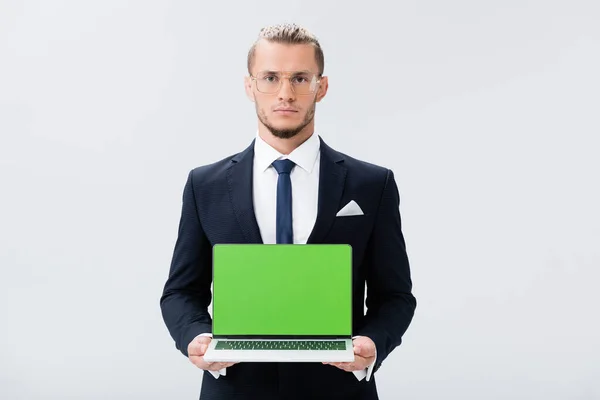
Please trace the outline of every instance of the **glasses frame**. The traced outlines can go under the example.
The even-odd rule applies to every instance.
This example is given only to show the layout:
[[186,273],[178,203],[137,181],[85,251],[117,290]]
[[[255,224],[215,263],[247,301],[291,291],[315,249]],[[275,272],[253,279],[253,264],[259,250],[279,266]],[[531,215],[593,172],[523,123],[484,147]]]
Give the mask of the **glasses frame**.
[[[275,71],[260,71],[263,72],[272,72],[280,74],[281,79],[280,79],[276,90],[272,92],[265,92],[258,89],[258,77],[256,77],[251,74],[249,75],[250,79],[256,83],[256,88],[260,93],[267,94],[276,94],[281,90],[283,79],[287,79],[289,82],[293,92],[297,95],[303,96],[306,95],[311,95],[317,92],[320,87],[316,86],[315,90],[305,94],[301,93],[296,93],[294,85],[292,84],[290,80],[293,75],[301,73],[308,73],[312,74],[317,78],[315,84],[319,85],[323,77],[321,74],[315,74],[309,71],[295,71],[291,72],[287,71],[283,71],[279,72]],[[284,74],[281,72],[288,72]]]

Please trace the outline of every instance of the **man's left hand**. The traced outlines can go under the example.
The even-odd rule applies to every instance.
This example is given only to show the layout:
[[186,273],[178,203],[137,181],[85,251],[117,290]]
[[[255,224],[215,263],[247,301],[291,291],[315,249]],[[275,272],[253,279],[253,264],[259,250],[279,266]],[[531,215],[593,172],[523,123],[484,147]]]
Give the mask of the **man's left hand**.
[[375,361],[376,350],[375,343],[369,338],[365,336],[360,336],[353,339],[353,347],[355,358],[354,362],[324,362],[323,364],[333,365],[345,371],[349,372],[363,370],[365,369]]

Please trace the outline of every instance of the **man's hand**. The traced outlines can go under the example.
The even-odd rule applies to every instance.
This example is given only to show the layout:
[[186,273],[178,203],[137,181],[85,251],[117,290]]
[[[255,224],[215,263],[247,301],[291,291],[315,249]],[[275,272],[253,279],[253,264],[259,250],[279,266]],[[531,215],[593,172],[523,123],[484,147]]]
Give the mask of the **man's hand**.
[[365,336],[361,336],[353,339],[353,347],[355,358],[354,362],[325,362],[322,364],[327,364],[335,366],[345,371],[350,372],[364,370],[375,361],[376,350],[375,343],[369,338]]
[[218,371],[221,369],[229,367],[237,363],[229,362],[214,362],[210,363],[205,361],[203,357],[211,341],[211,337],[201,336],[197,336],[188,346],[188,353],[189,359],[194,365],[203,370],[214,371]]

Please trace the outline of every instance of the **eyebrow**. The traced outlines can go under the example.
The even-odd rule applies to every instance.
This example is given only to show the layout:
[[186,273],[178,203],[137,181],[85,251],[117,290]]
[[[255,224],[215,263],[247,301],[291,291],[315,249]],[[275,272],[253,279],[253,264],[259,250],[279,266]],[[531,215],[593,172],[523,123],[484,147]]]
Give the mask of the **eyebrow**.
[[260,71],[260,73],[267,74],[279,74],[283,72],[286,72],[294,74],[314,74],[314,73],[308,70],[288,71],[283,71],[267,70],[263,70],[265,71]]

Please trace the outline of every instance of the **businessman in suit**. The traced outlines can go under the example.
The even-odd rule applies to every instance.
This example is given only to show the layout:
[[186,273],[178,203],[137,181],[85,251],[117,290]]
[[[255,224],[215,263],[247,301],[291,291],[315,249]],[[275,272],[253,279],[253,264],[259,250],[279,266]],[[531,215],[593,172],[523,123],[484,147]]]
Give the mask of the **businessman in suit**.
[[[378,399],[374,374],[395,347],[400,345],[403,335],[412,321],[416,306],[399,210],[399,194],[392,170],[355,159],[330,148],[314,130],[315,104],[323,99],[328,89],[327,77],[323,76],[324,56],[318,40],[307,30],[294,24],[284,24],[263,28],[248,54],[248,77],[244,80],[247,97],[255,104],[258,121],[257,135],[246,149],[213,164],[201,166],[190,171],[184,190],[179,228],[169,273],[160,301],[163,318],[177,348],[204,373],[200,399],[350,399],[363,400]],[[207,363],[202,358],[211,340],[211,318],[207,310],[211,300],[212,246],[218,243],[310,243],[351,244],[353,251],[353,338],[355,361],[346,363]],[[367,313],[364,312],[365,282]]]

